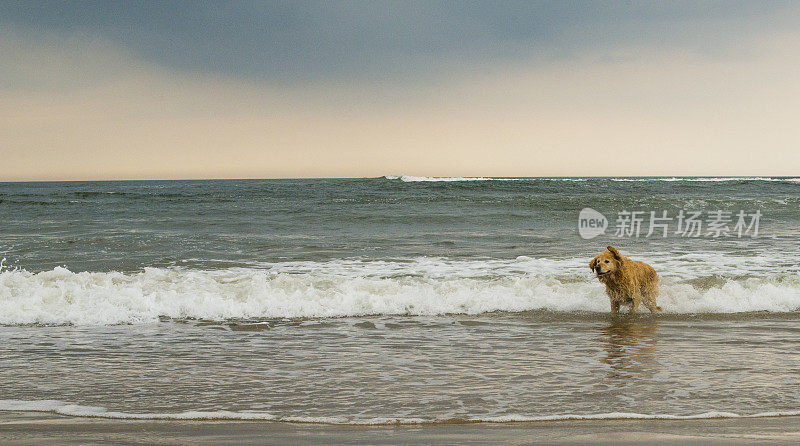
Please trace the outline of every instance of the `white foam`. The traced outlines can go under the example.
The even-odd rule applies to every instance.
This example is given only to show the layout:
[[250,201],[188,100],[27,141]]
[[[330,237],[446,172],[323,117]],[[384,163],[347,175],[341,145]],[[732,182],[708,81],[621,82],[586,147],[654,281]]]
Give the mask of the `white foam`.
[[[535,310],[548,310],[560,312],[607,312],[609,304],[603,286],[592,276],[585,259],[556,260],[521,257],[511,260],[457,260],[437,258],[420,258],[413,261],[371,261],[343,260],[328,262],[294,262],[263,264],[257,267],[214,270],[198,270],[179,268],[148,268],[136,273],[106,272],[72,272],[62,267],[39,273],[17,270],[0,272],[0,324],[55,324],[98,325],[154,323],[161,317],[221,320],[240,318],[309,318],[406,314],[410,315],[475,314],[497,311],[517,312]],[[659,305],[668,313],[733,313],[758,311],[791,312],[800,310],[800,272],[771,272],[769,262],[754,262],[757,257],[711,256],[694,255],[689,260],[654,254],[647,259],[663,274]],[[698,286],[692,280],[715,272],[708,285]],[[760,268],[761,276],[738,278],[734,275],[742,270],[757,272]]]
[[205,319],[331,317],[385,314],[433,315],[449,313],[475,314],[499,310],[514,311],[548,308],[560,311],[591,310],[601,311],[605,307],[599,294],[562,284],[554,278],[529,276],[493,279],[477,278],[444,279],[421,277],[354,277],[304,273],[298,274],[248,269],[207,271],[149,268],[137,274],[107,273],[72,273],[62,267],[35,275],[22,271],[3,273],[0,277],[0,297],[4,310],[0,315],[0,324],[62,324],[91,325],[156,322],[160,317]]
[[618,412],[587,414],[526,415],[516,414],[488,417],[457,418],[459,419],[409,417],[381,417],[362,419],[339,416],[277,416],[269,413],[256,411],[229,411],[225,410],[211,411],[187,411],[171,413],[142,413],[110,411],[103,407],[82,405],[54,400],[0,400],[0,411],[53,413],[61,415],[77,417],[134,420],[255,420],[306,423],[351,425],[417,424],[434,423],[474,423],[479,422],[502,423],[582,420],[654,419],[671,420],[745,418],[767,418],[800,415],[800,410],[782,411],[770,411],[751,414],[741,414],[723,411],[711,411],[695,414],[682,415],[670,414],[649,414]]
[[105,408],[97,406],[88,406],[54,400],[0,400],[0,411],[37,412],[43,412],[76,417],[145,420],[218,420],[222,419],[229,420],[275,420],[276,416],[263,412],[237,411],[188,411],[173,413],[134,413],[114,411],[109,411]]
[[709,411],[704,413],[684,415],[666,414],[648,414],[619,412],[615,412],[592,414],[566,414],[539,416],[509,415],[496,417],[489,417],[477,419],[471,419],[472,421],[493,422],[519,422],[542,421],[592,420],[636,419],[650,419],[683,420],[698,419],[756,417],[782,416],[796,415],[800,414],[800,410],[795,413],[786,412],[784,415],[779,415],[775,412],[776,415],[764,415],[760,414],[750,415],[741,415],[736,413],[719,411]]

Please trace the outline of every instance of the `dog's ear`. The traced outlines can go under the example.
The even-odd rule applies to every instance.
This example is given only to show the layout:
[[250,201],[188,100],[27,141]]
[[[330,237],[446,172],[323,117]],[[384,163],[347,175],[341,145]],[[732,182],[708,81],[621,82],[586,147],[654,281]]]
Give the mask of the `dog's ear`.
[[597,258],[594,258],[590,263],[589,265],[591,270],[594,271],[594,270],[596,266],[598,261]]
[[622,256],[620,254],[617,250],[617,249],[612,246],[607,246],[607,250],[610,251],[615,259],[620,261],[622,260]]

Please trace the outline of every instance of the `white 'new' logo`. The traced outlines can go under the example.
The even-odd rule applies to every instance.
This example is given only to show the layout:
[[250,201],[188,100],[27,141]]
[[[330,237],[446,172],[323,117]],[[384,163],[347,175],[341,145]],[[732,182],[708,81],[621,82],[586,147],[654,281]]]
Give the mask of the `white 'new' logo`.
[[601,234],[603,234],[608,226],[608,221],[604,215],[597,211],[591,208],[583,208],[579,214],[578,227],[579,235],[584,239],[591,239]]

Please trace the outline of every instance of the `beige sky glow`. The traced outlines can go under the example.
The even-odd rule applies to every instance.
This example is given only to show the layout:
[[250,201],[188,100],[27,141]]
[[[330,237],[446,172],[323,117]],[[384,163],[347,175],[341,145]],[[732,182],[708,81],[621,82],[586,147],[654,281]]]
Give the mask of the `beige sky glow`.
[[147,63],[108,43],[77,37],[64,40],[25,37],[8,32],[0,33],[0,151],[0,180],[333,177],[367,177],[401,173],[430,176],[780,175],[797,175],[800,164],[800,86],[799,35],[773,35],[724,57],[709,58],[698,54],[654,52],[639,48],[618,49],[613,53],[543,64],[519,62],[411,85],[336,83],[283,87],[262,82],[182,72]]

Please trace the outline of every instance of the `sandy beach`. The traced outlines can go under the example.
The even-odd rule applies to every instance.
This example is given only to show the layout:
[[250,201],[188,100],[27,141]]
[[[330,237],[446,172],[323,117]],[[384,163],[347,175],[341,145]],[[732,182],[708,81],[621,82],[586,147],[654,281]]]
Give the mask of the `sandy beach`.
[[114,443],[119,444],[250,444],[255,443],[278,444],[335,444],[352,445],[375,444],[482,444],[496,443],[513,444],[618,444],[682,445],[691,444],[796,444],[800,439],[800,417],[782,417],[755,419],[716,419],[671,421],[657,420],[611,420],[603,421],[451,424],[391,426],[343,426],[318,424],[258,422],[169,421],[165,422],[72,418],[48,414],[10,413],[0,414],[0,442],[5,445]]

